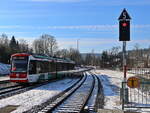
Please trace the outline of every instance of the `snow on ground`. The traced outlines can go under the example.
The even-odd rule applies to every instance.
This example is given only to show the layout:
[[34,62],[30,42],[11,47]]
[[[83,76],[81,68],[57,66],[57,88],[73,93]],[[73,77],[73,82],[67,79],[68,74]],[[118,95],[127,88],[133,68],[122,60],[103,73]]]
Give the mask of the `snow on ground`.
[[[88,101],[87,106],[91,107],[95,107],[94,106],[96,102],[96,99],[98,91],[98,81],[99,80],[95,79],[95,85],[91,96],[89,100]],[[87,72],[87,75],[91,75],[91,74]]]
[[107,109],[121,109],[120,100],[119,94],[119,90],[121,85],[121,82],[123,78],[123,73],[119,72],[115,72],[110,70],[95,70],[95,73],[99,75],[99,77],[101,80],[103,86],[105,98],[105,104],[104,108]]
[[45,102],[52,97],[60,92],[64,90],[70,86],[78,80],[79,79],[71,79],[67,78],[67,79],[60,80],[55,82],[52,82],[50,83],[39,87],[23,93],[10,97],[9,97],[5,99],[0,100],[0,108],[2,108],[8,105],[18,105],[19,107],[14,111],[11,113],[21,113],[30,109],[34,106],[36,105],[40,105],[40,104]]
[[9,80],[9,76],[0,76],[0,81]]
[[[101,80],[103,86],[105,98],[105,104],[104,109],[122,109],[122,106],[120,100],[120,91],[119,91],[121,87],[121,83],[123,80],[123,72],[118,71],[106,70],[94,70],[93,72],[97,74]],[[129,74],[128,72],[127,77],[127,78],[135,75],[133,74]],[[143,113],[145,113],[144,111],[146,110],[140,109],[137,110]],[[150,112],[150,111],[149,112],[145,112],[148,113]]]
[[0,63],[0,75],[3,74],[9,74],[10,72],[10,65],[6,64]]

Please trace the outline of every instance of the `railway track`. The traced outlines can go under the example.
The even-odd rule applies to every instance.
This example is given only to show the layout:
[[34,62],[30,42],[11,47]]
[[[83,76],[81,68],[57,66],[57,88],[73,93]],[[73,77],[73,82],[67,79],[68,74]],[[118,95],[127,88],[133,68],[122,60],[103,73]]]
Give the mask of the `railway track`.
[[89,100],[86,106],[88,106],[88,112],[94,112],[92,111],[97,112],[97,109],[101,108],[102,110],[104,106],[104,97],[103,86],[102,86],[100,78],[94,73],[92,72],[89,73],[93,75],[94,75],[95,79],[95,86],[93,87],[95,87]]
[[28,87],[26,86],[17,85],[15,86],[11,86],[7,88],[5,88],[1,90],[0,91],[0,99],[6,98],[14,95],[22,93],[35,87],[35,86]]
[[2,80],[4,81],[0,81],[0,85],[3,84],[9,83],[11,81],[7,80]]
[[[91,112],[95,111],[96,99],[98,99],[98,97],[97,96],[100,90],[99,86],[100,82],[99,78],[94,74],[89,72],[90,73],[85,73],[84,76],[79,79],[76,83],[72,84],[72,86],[68,88],[64,91],[53,97],[46,102],[40,105],[35,106],[31,109],[23,113],[26,113],[64,113],[79,113],[85,111],[85,108],[88,108],[88,111],[92,111]],[[5,88],[0,88],[0,99],[15,95],[29,90],[40,86],[43,85],[47,84],[48,83],[44,83],[40,84],[36,84],[33,86],[24,86],[16,85]],[[89,107],[84,107],[87,106]],[[91,103],[92,101],[92,105]]]
[[[65,112],[74,113],[79,113],[83,111],[85,106],[88,102],[88,101],[91,97],[93,92],[99,93],[98,92],[100,90],[96,89],[97,91],[92,90],[100,83],[98,83],[98,79],[94,74],[90,74],[90,75],[85,74],[83,78],[79,81],[66,90],[60,94],[56,95],[54,98],[50,99],[46,102],[41,105],[36,106],[31,109],[23,113],[52,113],[50,112],[57,113],[67,113]],[[93,107],[94,110],[94,104],[91,108]],[[95,96],[94,93],[93,95]],[[96,81],[96,85],[95,83]]]
[[57,103],[55,104],[57,104],[62,101],[63,98],[61,97],[66,97],[69,93],[69,91],[74,89],[76,85],[80,84],[80,83],[85,81],[86,77],[87,76],[82,77],[84,76],[80,77],[80,79],[75,83],[65,90],[57,95],[51,98],[46,102],[40,105],[35,106],[31,109],[25,112],[22,113],[37,113],[45,108],[52,103],[57,101]]
[[19,85],[13,85],[15,86],[3,87],[5,88],[0,88],[0,95],[4,94],[8,92],[10,92],[16,90],[20,88],[23,88],[23,86]]
[[73,113],[78,113],[82,112],[92,92],[94,87],[95,81],[95,80],[94,76],[88,76],[87,74],[87,77],[83,83],[71,94],[73,95],[71,95],[66,99],[63,100],[65,101],[55,107],[54,109],[53,107],[53,113],[60,113],[61,111],[61,113],[65,112],[64,113],[68,112]]
[[8,80],[3,80],[5,81],[0,81],[0,94],[3,94],[1,93],[7,90],[11,90],[9,89],[14,88],[20,86],[19,84],[11,82]]
[[47,82],[38,84],[30,85],[29,86],[25,85],[26,86],[21,85],[17,85],[4,88],[1,88],[0,91],[0,99],[6,98],[14,95],[19,94],[32,89],[37,87],[41,87],[40,86],[50,83],[49,82],[48,80]]
[[89,73],[90,75],[94,75],[95,81],[94,88],[90,97],[86,105],[85,109],[87,109],[89,113],[91,110],[91,112],[96,111],[96,107],[97,101],[96,100],[98,99],[99,91],[100,87],[101,88],[99,84],[100,84],[100,81],[98,77],[94,74],[90,72]]

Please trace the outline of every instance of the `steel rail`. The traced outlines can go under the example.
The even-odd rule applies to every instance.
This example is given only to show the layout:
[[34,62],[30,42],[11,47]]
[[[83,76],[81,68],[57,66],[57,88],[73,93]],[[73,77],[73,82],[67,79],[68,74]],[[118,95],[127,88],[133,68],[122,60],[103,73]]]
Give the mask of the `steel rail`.
[[[54,112],[76,112],[81,113],[79,112],[83,111],[85,104],[86,106],[87,101],[89,98],[91,94],[94,87],[95,80],[93,76],[91,77],[93,77],[93,82],[92,80],[91,84],[86,82],[88,81],[87,77],[85,78],[84,79],[81,83],[79,83],[73,88],[67,92],[62,96],[57,99],[40,111],[37,113],[49,113],[53,111]],[[59,111],[56,110],[60,109],[59,110]],[[90,82],[89,80],[88,82]]]
[[99,84],[99,80],[97,79],[100,79],[96,76],[98,75],[96,75],[91,72],[89,72],[89,74],[94,75],[95,79],[95,81],[94,88],[90,97],[86,105],[85,110],[88,112],[95,112],[96,110],[96,101],[97,101],[100,88]]
[[98,88],[99,86],[98,91],[96,102],[95,108],[99,109],[99,108],[103,109],[104,107],[104,93],[103,86],[99,77],[94,73],[91,73],[95,75],[98,80]]
[[[51,98],[46,102],[40,105],[36,106],[35,106],[31,109],[23,113],[34,113],[32,112],[36,113],[45,111],[46,113],[45,109],[46,111],[46,108],[48,112],[48,110],[51,110],[50,108],[49,107],[49,106],[53,106],[51,107],[53,110],[54,107],[61,103],[62,99],[65,99],[61,97],[66,97],[66,95],[68,95],[70,90],[73,90],[79,83],[80,85],[80,82],[84,81],[85,78],[86,80],[86,76],[83,77],[82,75],[79,80],[75,83],[65,90],[61,92],[55,96]],[[47,108],[49,108],[50,109],[48,109]]]
[[[11,89],[7,91],[5,91],[1,93],[0,94],[0,99],[6,98],[11,96],[25,92],[34,88],[39,87],[46,84],[50,83],[50,81],[48,81],[43,83],[37,84],[35,84],[31,86],[32,85],[26,86],[28,85],[24,86],[20,86],[20,88],[18,85],[18,88],[13,87],[15,88],[11,90]],[[56,81],[55,79],[53,82]],[[51,80],[51,82],[52,82],[52,81]]]
[[11,81],[9,80],[2,80],[4,81],[0,81],[0,85],[1,84],[9,83]]
[[12,88],[20,86],[20,84],[14,84],[16,85],[5,86],[7,87],[2,87],[0,88],[0,92],[3,90]]
[[23,88],[23,86],[17,85],[18,86],[14,86],[7,88],[2,89],[4,90],[0,90],[0,95],[7,93],[12,91],[17,90],[21,88]]

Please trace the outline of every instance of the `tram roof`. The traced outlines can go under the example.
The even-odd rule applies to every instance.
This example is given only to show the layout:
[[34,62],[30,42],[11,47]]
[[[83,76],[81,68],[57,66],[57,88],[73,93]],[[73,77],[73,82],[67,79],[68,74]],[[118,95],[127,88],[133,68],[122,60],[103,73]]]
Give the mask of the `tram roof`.
[[35,54],[21,53],[16,53],[11,56],[33,56],[35,58],[43,59],[50,60],[58,62],[70,63],[74,63],[72,64],[76,63],[68,58],[64,59],[65,58],[54,57],[45,55]]

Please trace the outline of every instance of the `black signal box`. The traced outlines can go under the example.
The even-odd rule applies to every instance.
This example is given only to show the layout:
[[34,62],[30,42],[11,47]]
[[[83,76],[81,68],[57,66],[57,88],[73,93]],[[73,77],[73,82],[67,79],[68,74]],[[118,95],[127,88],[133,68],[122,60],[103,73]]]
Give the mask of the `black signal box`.
[[121,14],[118,19],[119,21],[119,41],[130,41],[130,22],[131,18],[126,10],[127,9],[123,9],[122,13]]
[[130,21],[122,20],[120,21],[119,22],[119,41],[130,41]]

